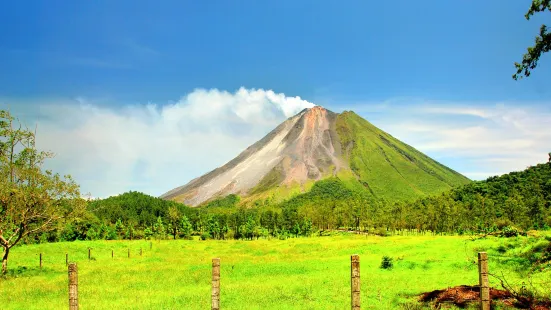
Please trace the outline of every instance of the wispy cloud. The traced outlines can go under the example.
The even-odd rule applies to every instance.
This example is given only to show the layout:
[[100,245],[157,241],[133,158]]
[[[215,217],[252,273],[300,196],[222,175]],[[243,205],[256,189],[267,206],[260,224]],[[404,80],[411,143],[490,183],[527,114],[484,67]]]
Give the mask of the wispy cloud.
[[421,111],[428,113],[444,115],[466,115],[475,116],[483,118],[489,117],[489,114],[484,110],[480,108],[468,107],[457,107],[435,106],[427,106],[425,107],[421,107]]
[[141,55],[156,56],[161,55],[159,51],[151,47],[139,42],[134,39],[128,38],[126,39],[121,41],[122,46],[129,51],[134,54]]
[[23,115],[28,123],[38,123],[38,147],[56,152],[56,157],[48,162],[48,167],[61,173],[70,173],[81,184],[83,192],[90,192],[95,198],[121,193],[128,190],[138,190],[155,195],[159,195],[215,168],[230,160],[252,143],[259,139],[288,117],[313,104],[298,97],[290,97],[268,90],[242,88],[233,93],[216,90],[197,89],[173,103],[159,104],[128,105],[116,108],[96,104],[94,100],[79,99],[70,101],[35,101],[17,105],[12,110],[13,114]]
[[120,62],[111,61],[107,61],[100,59],[93,58],[77,57],[68,58],[67,62],[71,65],[102,68],[123,69],[129,69],[133,67],[128,64]]
[[[437,104],[430,101],[419,100],[412,104],[389,105],[383,113],[379,113],[374,123],[402,140],[470,177],[480,179],[517,170],[523,170],[528,166],[547,161],[547,154],[551,149],[551,131],[547,130],[551,121],[551,113],[543,103],[528,103],[524,102],[471,104],[467,103],[441,102]],[[367,119],[370,115],[364,115]]]

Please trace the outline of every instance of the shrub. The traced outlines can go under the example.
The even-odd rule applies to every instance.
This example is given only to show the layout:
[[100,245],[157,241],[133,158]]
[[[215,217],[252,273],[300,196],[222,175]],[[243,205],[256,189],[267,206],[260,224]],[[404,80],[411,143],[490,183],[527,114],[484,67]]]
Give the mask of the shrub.
[[525,255],[531,262],[537,264],[546,262],[551,261],[551,243],[545,240],[541,240],[534,244],[531,248]]
[[228,230],[228,231],[224,233],[224,239],[228,240],[236,238],[235,237],[235,232],[231,229]]
[[393,259],[391,257],[387,256],[383,256],[381,263],[381,264],[380,268],[385,269],[392,269],[393,267]]
[[519,229],[512,226],[506,226],[504,227],[503,227],[500,233],[500,236],[503,237],[515,237],[522,233],[520,233]]
[[503,245],[499,245],[497,249],[497,253],[498,252],[502,254],[506,252],[507,252],[507,248]]
[[386,230],[388,229],[382,228],[378,228],[372,231],[372,233],[376,235],[386,237],[386,236],[390,236],[390,233]]
[[508,219],[500,219],[496,221],[495,224],[499,230],[503,230],[508,227],[511,226],[512,226],[513,223]]

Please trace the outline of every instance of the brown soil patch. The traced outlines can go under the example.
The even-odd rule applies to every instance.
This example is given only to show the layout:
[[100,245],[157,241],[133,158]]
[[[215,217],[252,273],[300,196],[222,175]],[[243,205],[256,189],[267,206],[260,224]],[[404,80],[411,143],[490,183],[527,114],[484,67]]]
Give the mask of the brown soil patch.
[[[464,308],[470,303],[480,302],[480,290],[478,286],[472,286],[462,285],[455,287],[423,293],[419,299],[422,302],[435,302],[435,306],[439,309],[442,304],[453,304],[459,307]],[[539,303],[531,307],[527,307],[526,304],[521,303],[508,292],[504,290],[494,289],[496,288],[490,288],[490,299],[494,302],[498,301],[505,305],[520,309],[543,310],[551,310],[551,302],[548,301]]]

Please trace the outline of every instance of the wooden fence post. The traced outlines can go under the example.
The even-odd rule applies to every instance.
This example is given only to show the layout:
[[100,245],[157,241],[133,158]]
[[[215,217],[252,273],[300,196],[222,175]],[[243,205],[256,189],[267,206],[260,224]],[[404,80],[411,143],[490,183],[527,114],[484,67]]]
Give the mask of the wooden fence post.
[[111,255],[112,253],[112,258],[114,258],[114,250],[112,248],[112,252]]
[[91,248],[88,248],[88,260],[92,259],[91,258]]
[[130,251],[130,250],[128,247],[128,258],[130,258],[130,254],[131,256]]
[[480,294],[480,298],[481,302],[480,307],[481,310],[490,310],[490,294],[489,290],[488,269],[488,256],[486,252],[478,252],[478,266],[479,274]]
[[213,258],[212,261],[212,301],[211,305],[212,305],[211,309],[214,310],[219,310],[220,308],[220,258]]
[[360,298],[361,293],[360,288],[360,256],[356,254],[351,256],[351,310],[359,310],[361,305]]
[[39,256],[39,261],[40,269],[42,269],[42,253],[40,253]]
[[69,289],[69,310],[78,310],[78,271],[76,263],[71,263],[68,267]]

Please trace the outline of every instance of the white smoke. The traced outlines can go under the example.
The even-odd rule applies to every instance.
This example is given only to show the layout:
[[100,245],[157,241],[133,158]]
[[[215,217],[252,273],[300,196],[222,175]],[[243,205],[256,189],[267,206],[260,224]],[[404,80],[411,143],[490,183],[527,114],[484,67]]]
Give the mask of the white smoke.
[[83,99],[71,102],[33,102],[16,106],[11,113],[25,117],[28,124],[38,124],[37,145],[40,149],[52,150],[57,156],[49,161],[48,167],[59,173],[72,175],[81,186],[81,190],[95,197],[103,197],[117,194],[130,190],[138,190],[154,195],[159,195],[223,164],[234,157],[248,146],[261,138],[283,120],[314,104],[297,97],[289,97],[271,90],[241,88],[234,93],[212,89],[197,89],[174,103],[162,104],[128,105],[124,106],[99,104]]

